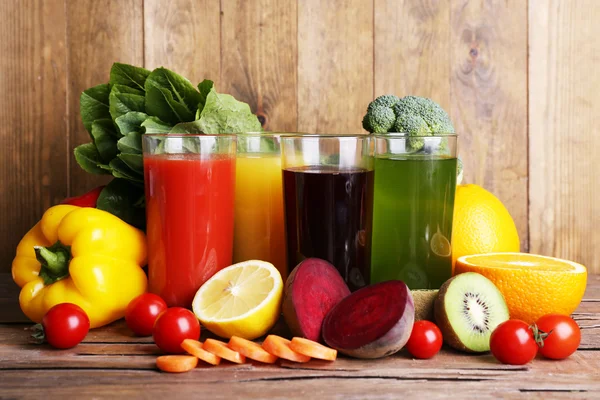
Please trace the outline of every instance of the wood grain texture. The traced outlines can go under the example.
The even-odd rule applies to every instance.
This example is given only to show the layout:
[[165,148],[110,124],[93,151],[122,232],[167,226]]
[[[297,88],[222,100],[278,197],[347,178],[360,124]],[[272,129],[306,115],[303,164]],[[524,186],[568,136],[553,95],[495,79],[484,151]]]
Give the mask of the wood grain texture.
[[[143,0],[65,0],[67,24],[67,44],[68,50],[67,67],[69,72],[68,97],[69,144],[72,150],[78,145],[90,141],[90,137],[83,127],[79,112],[79,100],[82,91],[92,86],[108,82],[110,69],[114,62],[121,62],[142,66],[144,61],[143,28]],[[72,195],[82,194],[101,183],[108,181],[109,177],[88,174],[79,167],[71,151],[70,160],[70,191]]]
[[451,15],[452,51],[451,55],[452,69],[450,73],[452,97],[451,116],[460,137],[459,152],[464,160],[465,172],[465,182],[479,184],[496,195],[505,205],[516,223],[523,251],[527,250],[528,230],[528,205],[527,95],[527,3],[520,0],[502,1],[498,0],[480,1],[457,0],[452,2]]
[[220,31],[219,2],[212,0],[144,0],[144,22],[145,64],[146,68],[152,69],[162,66],[173,70],[189,79],[195,85],[204,79],[210,79],[218,82],[220,74]]
[[221,2],[221,57],[222,69],[218,89],[250,104],[252,111],[257,114],[265,130],[294,132],[297,128],[297,27],[296,0],[232,0]]
[[414,95],[432,98],[446,109],[450,111],[450,55],[452,40],[450,33],[450,2],[435,0],[375,0],[375,21],[374,74],[375,96],[386,94],[395,94],[399,96]]
[[0,13],[2,20],[0,27],[0,87],[0,139],[2,143],[0,154],[0,248],[0,271],[9,271],[16,247],[21,237],[37,222],[45,209],[58,202],[67,195],[68,176],[65,172],[67,167],[66,85],[67,81],[64,8],[62,0],[25,0],[21,1],[0,1]]
[[336,2],[314,0],[298,1],[298,128],[299,132],[320,133],[363,133],[361,121],[374,92],[373,79],[373,0],[347,0]]
[[571,259],[586,264],[590,272],[600,273],[600,255],[596,247],[600,239],[600,201],[600,166],[596,153],[600,145],[600,136],[598,132],[598,118],[600,114],[600,75],[597,68],[600,63],[600,26],[598,22],[600,15],[599,3],[594,0],[571,2],[544,0],[530,0],[529,5],[529,61],[529,118],[530,231],[531,251]]

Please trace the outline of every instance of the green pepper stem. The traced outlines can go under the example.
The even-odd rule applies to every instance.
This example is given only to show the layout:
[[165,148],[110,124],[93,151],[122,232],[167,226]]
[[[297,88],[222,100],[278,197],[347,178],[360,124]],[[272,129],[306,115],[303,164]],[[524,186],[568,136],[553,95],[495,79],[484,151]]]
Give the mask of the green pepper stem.
[[36,258],[41,264],[39,276],[43,278],[44,284],[48,285],[65,278],[69,276],[69,264],[71,257],[70,247],[64,245],[58,241],[53,245],[48,247],[38,246],[34,246]]

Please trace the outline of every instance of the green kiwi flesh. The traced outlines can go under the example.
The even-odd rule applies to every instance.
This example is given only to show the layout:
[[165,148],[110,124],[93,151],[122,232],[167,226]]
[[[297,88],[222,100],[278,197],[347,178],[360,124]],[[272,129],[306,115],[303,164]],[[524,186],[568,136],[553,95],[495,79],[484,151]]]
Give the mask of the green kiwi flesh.
[[499,324],[509,319],[509,312],[502,294],[492,282],[481,274],[470,272],[466,272],[455,276],[444,283],[440,289],[434,305],[434,313],[435,319],[443,335],[444,341],[450,346],[461,351],[476,353],[490,351],[489,341],[492,332]]
[[427,320],[435,322],[434,315],[434,304],[438,294],[438,290],[430,289],[417,289],[411,291],[413,297],[415,309],[415,321],[423,320]]

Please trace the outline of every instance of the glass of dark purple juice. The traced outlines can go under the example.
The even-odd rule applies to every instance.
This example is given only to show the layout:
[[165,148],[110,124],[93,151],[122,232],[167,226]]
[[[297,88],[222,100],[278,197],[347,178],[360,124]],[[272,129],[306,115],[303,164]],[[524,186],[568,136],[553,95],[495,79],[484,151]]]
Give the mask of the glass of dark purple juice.
[[290,272],[304,258],[316,257],[327,260],[337,268],[352,291],[369,284],[370,270],[374,172],[373,167],[373,139],[366,135],[300,135],[281,137],[281,146],[287,241],[288,267]]

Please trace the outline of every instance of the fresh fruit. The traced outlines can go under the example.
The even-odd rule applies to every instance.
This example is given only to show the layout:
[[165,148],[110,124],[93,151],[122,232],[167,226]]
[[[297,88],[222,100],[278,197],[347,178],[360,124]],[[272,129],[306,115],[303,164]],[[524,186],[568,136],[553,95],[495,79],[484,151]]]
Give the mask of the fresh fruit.
[[181,348],[191,355],[195,356],[195,357],[212,365],[220,365],[221,358],[203,349],[203,344],[197,340],[191,339],[185,339],[181,344]]
[[294,351],[300,354],[314,358],[329,361],[335,361],[337,357],[337,350],[324,346],[317,342],[305,338],[295,337],[291,339],[290,348]]
[[419,359],[427,359],[431,358],[437,354],[441,348],[443,343],[443,339],[441,331],[433,322],[426,320],[422,320],[414,323],[414,325],[409,339],[406,345],[406,347],[410,354]]
[[438,290],[426,289],[416,290],[410,290],[413,298],[415,311],[415,321],[426,320],[430,321],[434,321],[434,304],[438,294]]
[[59,349],[66,349],[71,348],[79,344],[86,336],[90,328],[90,321],[86,313],[79,306],[69,303],[62,303],[54,306],[46,313],[42,320],[43,335],[33,335],[37,338],[45,337],[46,341],[52,346]]
[[152,335],[153,326],[159,314],[167,309],[167,305],[163,299],[155,294],[149,293],[144,293],[130,302],[125,311],[125,320],[128,327],[138,336],[148,336]]
[[213,339],[206,339],[203,345],[203,349],[221,358],[237,364],[242,364],[246,362],[245,356],[236,351],[235,351],[228,347],[226,343]]
[[350,294],[350,290],[336,268],[327,261],[315,258],[310,258],[302,261],[296,266],[286,281],[283,304],[283,312],[284,318],[293,335],[316,341],[320,340],[323,320],[329,311],[344,298]]
[[491,333],[501,323],[509,319],[509,312],[502,294],[490,280],[477,273],[465,273],[455,276],[444,283],[440,289],[434,307],[435,320],[443,335],[444,341],[452,347],[458,350],[468,352],[482,352],[489,351],[489,341]]
[[377,358],[390,355],[400,350],[408,342],[414,321],[414,305],[410,290],[402,281],[388,281],[362,288],[346,297],[329,312],[323,321],[322,334],[324,341],[331,347],[349,356],[360,358]]
[[250,359],[261,362],[271,364],[275,363],[279,357],[273,355],[269,353],[265,350],[258,344],[252,341],[235,336],[232,336],[228,343],[228,347]]
[[299,353],[292,350],[290,346],[291,342],[286,339],[276,335],[268,335],[262,344],[262,346],[265,350],[271,354],[276,356],[290,361],[299,362],[308,362],[310,359],[310,357]]
[[156,364],[159,370],[166,372],[174,373],[178,373],[187,372],[194,369],[197,365],[199,359],[193,356],[183,355],[167,355],[165,356],[159,356],[156,360]]
[[200,336],[200,326],[198,321],[194,314],[185,308],[177,307],[172,307],[160,314],[156,320],[153,330],[153,338],[156,344],[163,352],[176,354],[181,353],[185,353],[185,350],[181,347],[181,343],[186,339],[192,339],[197,340]]
[[541,317],[536,322],[537,328],[547,334],[543,341],[543,346],[540,346],[539,352],[546,358],[555,359],[563,359],[568,357],[576,351],[579,346],[581,339],[581,332],[577,323],[569,316],[557,314],[550,314]]
[[217,335],[226,338],[237,336],[250,340],[262,336],[273,327],[279,316],[283,285],[280,273],[272,264],[262,261],[252,260],[232,265],[221,270],[203,284],[196,294],[192,304],[194,313],[206,328]]
[[584,266],[573,262],[550,257],[523,253],[494,253],[462,257],[457,261],[455,273],[470,272],[476,272],[482,274],[493,282],[503,294],[510,312],[511,318],[520,319],[531,324],[544,315],[554,313],[569,315],[578,307],[584,295],[587,279],[587,271]]
[[490,349],[494,357],[503,364],[519,365],[523,365],[528,363],[535,358],[538,348],[532,329],[526,322],[520,320],[512,319],[498,325],[490,337]]
[[517,252],[520,248],[518,233],[513,219],[505,207],[498,198],[480,186],[472,184],[457,185],[455,197],[452,230],[452,253],[453,267],[458,258],[465,255],[499,252]]

